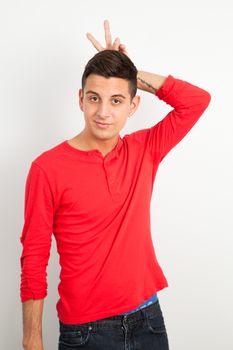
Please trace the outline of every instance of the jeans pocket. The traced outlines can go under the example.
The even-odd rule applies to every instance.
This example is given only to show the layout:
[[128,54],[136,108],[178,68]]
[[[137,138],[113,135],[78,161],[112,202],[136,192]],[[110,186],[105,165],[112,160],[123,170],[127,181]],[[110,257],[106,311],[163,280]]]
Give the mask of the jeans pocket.
[[155,334],[160,334],[162,335],[166,333],[166,328],[164,324],[160,324],[159,326],[157,320],[153,319],[149,319],[148,322],[148,327],[149,331]]
[[164,321],[164,318],[159,304],[158,306],[155,313],[149,316],[147,316],[147,326],[149,330],[151,333],[164,335],[166,333],[166,329]]
[[68,348],[74,348],[78,346],[82,346],[86,344],[88,341],[90,337],[92,328],[91,326],[76,326],[75,330],[70,331],[68,330],[60,330],[59,343],[61,345],[63,345]]

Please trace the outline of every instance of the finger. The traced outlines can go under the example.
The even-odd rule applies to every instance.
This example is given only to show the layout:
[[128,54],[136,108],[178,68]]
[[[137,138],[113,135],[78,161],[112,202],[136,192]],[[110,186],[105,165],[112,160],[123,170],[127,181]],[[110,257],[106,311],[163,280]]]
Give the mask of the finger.
[[112,48],[114,50],[119,50],[120,43],[120,39],[118,38],[117,37],[114,41]]
[[102,51],[104,49],[100,43],[95,39],[91,33],[86,33],[87,38],[91,41],[93,45],[98,51]]
[[128,52],[126,50],[126,46],[122,44],[120,44],[119,49],[119,50],[128,56],[129,56]]
[[106,43],[106,47],[109,48],[112,46],[112,39],[110,29],[109,22],[110,21],[106,20],[104,22],[105,37]]
[[123,50],[119,51],[122,52],[124,54],[129,57],[129,55],[127,51]]

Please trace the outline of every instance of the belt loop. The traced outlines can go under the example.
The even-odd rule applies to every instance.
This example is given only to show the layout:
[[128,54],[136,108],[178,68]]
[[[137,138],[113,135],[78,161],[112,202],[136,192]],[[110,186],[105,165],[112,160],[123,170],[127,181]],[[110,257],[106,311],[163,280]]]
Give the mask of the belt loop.
[[142,308],[140,309],[142,316],[142,320],[148,322],[146,321],[147,319],[145,309],[146,308]]

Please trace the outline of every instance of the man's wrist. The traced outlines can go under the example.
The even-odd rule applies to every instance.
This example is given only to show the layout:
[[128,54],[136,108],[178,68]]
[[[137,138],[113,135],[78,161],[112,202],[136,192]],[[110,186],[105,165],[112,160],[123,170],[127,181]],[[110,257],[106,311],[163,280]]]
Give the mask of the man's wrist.
[[148,82],[143,79],[139,76],[137,76],[137,88],[145,91],[150,92],[155,94],[157,90]]
[[22,345],[24,350],[44,350],[43,345],[42,339],[39,335],[38,337],[33,337],[33,339],[31,340],[26,340],[24,341],[23,339]]
[[137,77],[137,88],[154,94],[157,92],[164,83],[167,77],[160,75],[144,71],[138,70]]

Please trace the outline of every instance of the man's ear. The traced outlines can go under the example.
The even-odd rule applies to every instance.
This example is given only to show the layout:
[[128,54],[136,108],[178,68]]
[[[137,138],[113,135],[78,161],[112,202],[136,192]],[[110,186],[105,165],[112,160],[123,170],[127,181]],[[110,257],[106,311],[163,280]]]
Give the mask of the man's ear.
[[130,110],[129,117],[135,113],[140,103],[140,99],[141,99],[139,95],[137,95],[133,97],[130,107]]
[[81,110],[83,111],[83,90],[81,87],[79,90],[79,105]]

